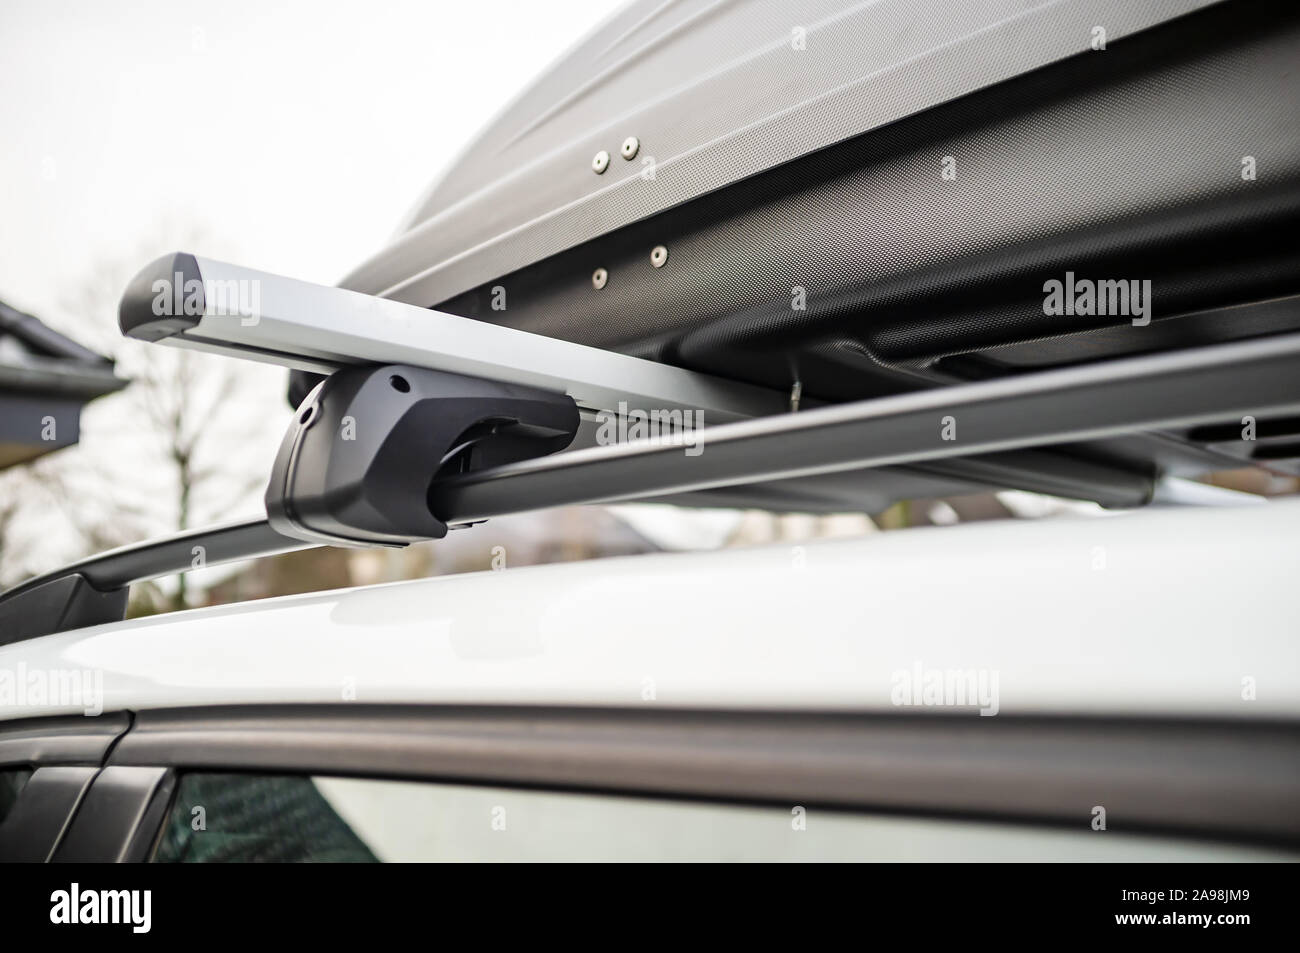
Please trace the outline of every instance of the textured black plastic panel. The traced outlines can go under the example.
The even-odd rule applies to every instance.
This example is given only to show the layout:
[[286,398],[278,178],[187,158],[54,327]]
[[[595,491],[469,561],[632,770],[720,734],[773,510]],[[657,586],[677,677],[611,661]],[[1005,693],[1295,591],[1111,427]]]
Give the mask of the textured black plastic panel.
[[[805,394],[829,400],[860,398],[969,376],[969,367],[947,373],[942,358],[1019,344],[1018,363],[1035,363],[1033,342],[1130,324],[1130,317],[1044,315],[1044,282],[1071,271],[1081,278],[1151,280],[1154,322],[1164,325],[1162,348],[1202,343],[1205,328],[1176,329],[1178,315],[1300,293],[1300,131],[1296,65],[1300,60],[1300,9],[1291,3],[1228,3],[1199,12],[839,144],[602,237],[438,305],[443,310],[773,386],[801,378]],[[1109,356],[1084,335],[1045,352],[1045,363],[1063,363]],[[1234,335],[1230,313],[1220,339],[1287,329],[1300,317],[1292,306]],[[489,289],[498,283],[508,289],[509,310],[492,312]],[[659,244],[670,249],[666,265],[653,268],[649,251]],[[605,288],[594,289],[590,275],[599,266],[609,271]],[[1254,180],[1242,178],[1246,156],[1254,158]],[[943,177],[949,155],[954,176]]]

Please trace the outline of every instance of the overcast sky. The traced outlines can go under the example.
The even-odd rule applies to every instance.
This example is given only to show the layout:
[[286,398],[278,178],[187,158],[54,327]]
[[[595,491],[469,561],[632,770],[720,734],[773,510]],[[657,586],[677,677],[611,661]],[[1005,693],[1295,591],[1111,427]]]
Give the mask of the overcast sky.
[[[410,0],[237,0],[221,3],[186,0],[2,0],[0,15],[0,298],[87,343],[117,347],[115,303],[130,275],[154,256],[183,249],[321,283],[333,284],[387,241],[418,198],[479,130],[544,68],[621,5],[621,0]],[[281,370],[247,364],[237,398],[236,438],[221,445],[243,471],[266,474],[287,417]],[[135,439],[141,422],[126,418],[122,396],[93,403],[84,414],[81,446],[69,452],[77,474],[125,461],[135,482],[162,468]],[[68,540],[43,517],[29,523],[26,535],[47,565],[70,557]],[[123,374],[157,350],[139,345],[121,353]],[[237,510],[216,515],[230,519],[258,513],[261,494],[254,491]]]
[[613,0],[418,0],[338,0],[130,1],[5,0],[0,6],[0,129],[0,180],[4,185],[0,296],[36,313],[59,308],[59,289],[91,261],[127,244],[156,239],[159,253],[168,251],[166,232],[195,228],[211,236],[211,257],[232,257],[261,269],[332,284],[389,238],[407,210],[467,141],[537,74],[619,5]]

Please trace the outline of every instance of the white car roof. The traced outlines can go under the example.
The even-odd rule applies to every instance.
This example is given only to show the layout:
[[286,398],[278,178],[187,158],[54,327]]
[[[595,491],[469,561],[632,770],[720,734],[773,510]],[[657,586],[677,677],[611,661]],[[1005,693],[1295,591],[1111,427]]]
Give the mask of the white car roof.
[[1270,718],[1300,714],[1300,648],[1294,584],[1300,573],[1300,499],[1253,507],[1152,509],[1109,518],[998,522],[887,532],[860,539],[687,554],[660,554],[468,574],[201,609],[57,634],[0,648],[0,676],[11,671],[9,692],[0,691],[0,719],[81,712],[79,700],[14,694],[18,681],[72,672],[91,673],[100,683],[104,710],[257,703],[444,703],[710,707],[892,711],[905,672],[972,671],[996,678],[999,713],[1172,714]]

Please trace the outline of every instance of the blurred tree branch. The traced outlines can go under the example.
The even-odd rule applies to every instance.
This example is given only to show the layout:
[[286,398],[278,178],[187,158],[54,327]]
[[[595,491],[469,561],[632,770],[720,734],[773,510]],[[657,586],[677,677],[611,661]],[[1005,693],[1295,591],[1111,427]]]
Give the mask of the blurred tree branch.
[[[30,557],[31,543],[41,536],[71,535],[77,543],[75,557],[220,520],[264,483],[265,472],[250,473],[238,467],[235,449],[269,422],[270,414],[239,413],[234,407],[244,369],[238,362],[124,339],[116,332],[117,297],[140,265],[158,256],[157,247],[94,264],[63,307],[64,315],[49,322],[82,344],[117,361],[119,374],[131,380],[125,391],[96,400],[83,415],[82,443],[0,474],[0,580],[7,584],[49,567]],[[132,598],[144,611],[183,608],[188,600],[186,576],[181,573],[170,596],[157,585],[137,586]],[[205,247],[203,235],[175,233],[165,247]]]

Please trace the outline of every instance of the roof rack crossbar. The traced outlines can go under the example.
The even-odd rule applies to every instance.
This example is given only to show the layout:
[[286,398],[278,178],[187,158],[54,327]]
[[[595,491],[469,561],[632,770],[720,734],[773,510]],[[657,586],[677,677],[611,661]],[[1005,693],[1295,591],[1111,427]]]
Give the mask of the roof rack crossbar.
[[[456,525],[527,510],[581,503],[619,502],[819,474],[983,455],[1240,418],[1245,415],[1260,417],[1300,412],[1300,333],[1102,362],[856,402],[720,426],[703,433],[703,450],[689,457],[678,447],[648,441],[585,449],[447,478],[434,484],[429,500],[436,516]],[[1155,481],[1153,473],[1145,499],[1133,499],[1132,506],[1147,503]]]
[[[647,441],[578,450],[437,479],[429,491],[429,505],[436,518],[454,526],[551,506],[658,498],[695,490],[830,472],[916,463],[1078,441],[1131,432],[1300,412],[1300,333],[1105,362],[792,413],[710,428],[702,452],[688,456],[680,445]],[[0,594],[0,644],[85,623],[58,616],[30,619],[42,587],[76,575],[99,591],[113,591],[140,580],[191,569],[200,545],[207,564],[313,547],[315,543],[284,537],[262,519],[191,532],[98,555]]]
[[119,323],[123,334],[134,338],[326,374],[358,364],[414,365],[437,371],[568,394],[582,409],[615,411],[621,401],[630,407],[708,410],[710,421],[723,422],[782,412],[788,399],[783,393],[647,360],[400,302],[263,272],[186,253],[174,253],[147,265],[131,282],[120,304]]

